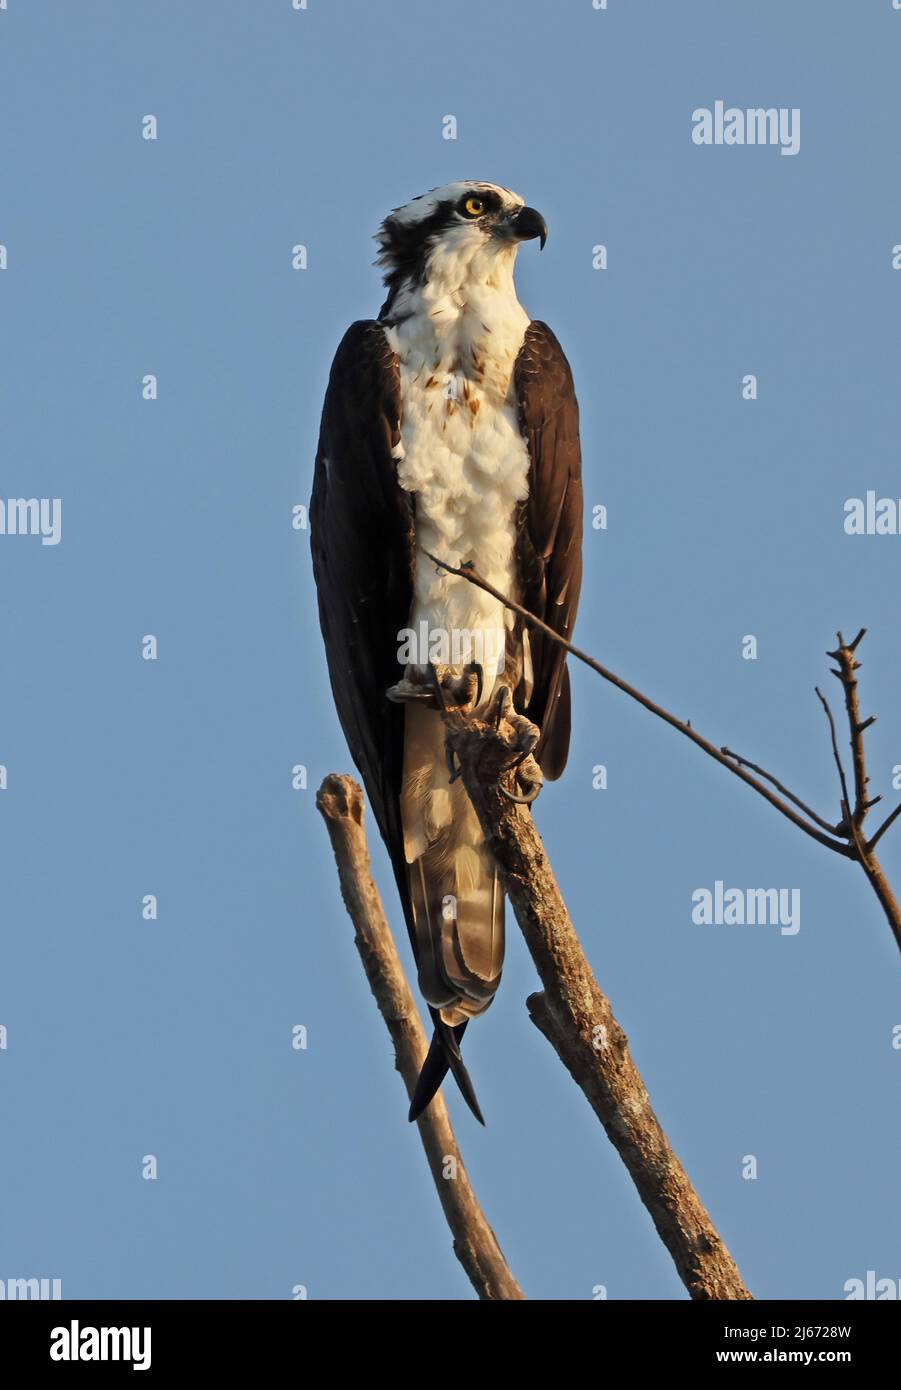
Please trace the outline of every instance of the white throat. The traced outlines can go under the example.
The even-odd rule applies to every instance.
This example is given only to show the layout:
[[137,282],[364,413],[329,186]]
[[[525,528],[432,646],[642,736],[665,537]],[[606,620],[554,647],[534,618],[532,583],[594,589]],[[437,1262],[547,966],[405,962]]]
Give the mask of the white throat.
[[424,283],[406,282],[399,288],[392,305],[390,340],[403,366],[443,377],[442,384],[452,398],[455,377],[460,395],[467,386],[491,396],[498,405],[507,397],[511,373],[530,319],[517,298],[513,275],[517,247],[472,242],[472,238],[444,239],[428,256]]
[[[446,632],[452,647],[459,634],[461,660],[474,659],[485,665],[485,652],[503,653],[509,619],[500,603],[462,579],[446,575],[422,554],[424,549],[457,565],[468,559],[499,589],[510,594],[516,589],[514,555],[517,505],[528,495],[529,458],[519,426],[512,371],[530,320],[516,296],[513,280],[516,247],[474,246],[471,238],[446,239],[430,254],[425,281],[402,286],[392,306],[393,325],[385,330],[399,361],[403,410],[398,478],[402,487],[415,495],[417,554],[411,627],[425,621],[431,630]],[[486,699],[491,690],[493,672],[486,668]]]

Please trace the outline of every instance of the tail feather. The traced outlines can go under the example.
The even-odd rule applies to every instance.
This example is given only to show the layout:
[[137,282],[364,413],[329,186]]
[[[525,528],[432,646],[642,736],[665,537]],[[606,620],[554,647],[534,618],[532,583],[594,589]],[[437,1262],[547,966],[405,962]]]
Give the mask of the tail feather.
[[485,1122],[471,1080],[460,1053],[459,1044],[466,1027],[465,1022],[453,1028],[443,1022],[437,1012],[433,1010],[436,1026],[427,1055],[415,1088],[409,1111],[409,1118],[411,1122],[419,1118],[430,1103],[450,1069],[467,1104],[477,1120],[484,1126]]
[[406,711],[404,775],[401,808],[407,876],[408,917],[421,990],[430,1007],[436,1030],[411,1103],[410,1119],[422,1113],[450,1070],[475,1117],[484,1123],[471,1081],[458,1046],[466,1022],[487,1010],[499,985],[504,955],[504,896],[499,872],[490,855],[475,812],[461,782],[450,782],[445,758],[443,725],[435,712],[410,705]]

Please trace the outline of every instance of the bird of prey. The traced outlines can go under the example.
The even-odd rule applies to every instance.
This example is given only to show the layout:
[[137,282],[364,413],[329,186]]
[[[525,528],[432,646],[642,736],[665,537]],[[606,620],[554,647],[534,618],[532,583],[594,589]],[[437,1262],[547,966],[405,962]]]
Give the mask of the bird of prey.
[[530,318],[517,299],[513,276],[519,243],[548,236],[544,218],[514,193],[492,183],[467,181],[439,187],[388,214],[376,235],[387,295],[377,319],[354,322],[337,349],[324,402],[310,513],[314,574],[330,679],[339,719],[390,856],[434,1035],[409,1111],[412,1120],[425,1109],[450,1069],[475,1116],[484,1122],[459,1049],[466,1023],[489,1007],[499,982],[504,952],[504,894],[463,782],[449,777],[441,710],[446,701],[483,716],[501,697],[540,731],[534,755],[545,778],[558,778],[566,763],[570,732],[570,691],[564,650],[478,587],[437,567],[431,555],[457,568],[469,561],[492,585],[569,639],[581,583],[582,496],[577,404],[569,365],[550,327]]

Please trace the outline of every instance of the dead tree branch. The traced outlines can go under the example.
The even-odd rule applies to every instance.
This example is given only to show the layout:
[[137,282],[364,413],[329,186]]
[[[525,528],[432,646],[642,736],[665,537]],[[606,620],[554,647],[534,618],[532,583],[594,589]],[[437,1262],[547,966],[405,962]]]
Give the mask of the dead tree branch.
[[[853,851],[841,841],[823,833],[795,812],[790,805],[772,792],[764,783],[744,770],[744,760],[735,758],[700,735],[688,722],[679,719],[583,651],[571,644],[547,624],[488,583],[471,565],[465,563],[457,569],[426,552],[439,567],[461,577],[489,593],[511,610],[517,613],[531,626],[541,631],[605,679],[657,717],[676,729],[724,767],[752,787],[782,814],[808,835],[840,854],[853,858]],[[798,798],[787,792],[791,801],[798,805]],[[775,784],[775,780],[764,773],[764,777]]]
[[[323,817],[336,859],[342,896],[356,933],[355,942],[374,996],[394,1045],[396,1066],[411,1098],[428,1044],[372,876],[363,822],[364,806],[362,790],[351,777],[332,774],[324,779],[315,802]],[[481,1300],[522,1300],[525,1296],[509,1268],[467,1176],[443,1098],[439,1093],[418,1122],[419,1133],[438,1195],[453,1238],[453,1249]]]
[[698,733],[688,721],[682,721],[583,651],[573,645],[542,620],[487,582],[469,562],[457,568],[426,552],[441,570],[464,578],[493,597],[566,650],[651,713],[674,728],[753,789],[801,831],[835,853],[859,864],[875,893],[892,930],[897,945],[901,948],[901,908],[874,853],[875,846],[901,813],[901,804],[894,809],[868,841],[862,832],[867,813],[881,798],[868,799],[863,734],[875,720],[875,715],[861,721],[856,673],[861,668],[854,655],[867,630],[862,629],[850,644],[838,633],[838,649],[827,654],[839,664],[833,672],[842,684],[850,733],[855,794],[853,808],[849,802],[848,789],[838,750],[834,720],[827,701],[816,689],[828,717],[841,788],[839,823],[831,825],[767,771],[725,747],[718,747]]
[[[448,748],[457,757],[466,790],[473,804],[545,990],[528,998],[530,1017],[551,1043],[592,1106],[625,1165],[692,1299],[750,1299],[737,1267],[661,1128],[630,1052],[627,1039],[586,960],[529,811],[506,795],[502,783],[521,749],[525,720],[514,714],[501,718],[498,726],[445,709]],[[528,759],[516,769],[527,781],[540,778]]]
[[[869,810],[882,799],[878,796],[869,800],[863,734],[875,721],[876,715],[861,721],[856,672],[860,667],[855,654],[867,629],[861,629],[851,643],[846,643],[841,632],[837,632],[838,648],[826,654],[837,662],[838,668],[832,672],[842,684],[848,723],[855,791],[852,808],[841,761],[836,752],[842,790],[843,821],[841,831],[851,843],[854,857],[860,865],[878,900],[892,929],[896,942],[901,950],[901,909],[874,851],[876,844],[901,811],[901,805],[895,808],[868,841],[864,835],[864,826]],[[827,702],[820,696],[826,709],[835,747],[833,718]]]

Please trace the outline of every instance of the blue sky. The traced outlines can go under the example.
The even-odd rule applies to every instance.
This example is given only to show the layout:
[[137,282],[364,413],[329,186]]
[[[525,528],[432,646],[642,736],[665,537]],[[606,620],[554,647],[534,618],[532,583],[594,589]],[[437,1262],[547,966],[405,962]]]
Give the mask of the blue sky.
[[[607,531],[587,530],[578,643],[712,737],[767,765],[830,816],[839,814],[824,719],[814,696],[836,628],[868,627],[862,679],[873,787],[893,805],[892,768],[901,762],[901,653],[897,617],[901,537],[848,537],[841,524],[847,497],[901,494],[897,329],[901,279],[890,258],[901,237],[896,144],[901,16],[888,1],[740,5],[516,0],[260,3],[11,0],[0,16],[0,245],[2,495],[62,498],[61,544],[0,535],[0,761],[9,771],[0,799],[2,1093],[2,1277],[61,1277],[64,1297],[288,1298],[299,1283],[316,1299],[468,1299],[353,945],[313,793],[326,771],[351,769],[328,695],[305,532],[291,529],[292,507],[308,500],[319,414],[332,352],[350,320],[375,314],[381,301],[371,236],[386,210],[450,178],[488,178],[516,189],[548,219],[548,248],[524,247],[516,277],[527,309],[554,327],[572,363],[581,408],[586,504],[608,507]],[[899,1275],[898,1173],[901,961],[862,874],[803,837],[725,772],[584,669],[574,669],[574,740],[566,778],[543,791],[535,814],[589,958],[626,1031],[662,1122],[755,1295],[838,1299],[848,1278]],[[614,1151],[523,1007],[536,976],[513,921],[505,977],[494,1007],[467,1035],[467,1057],[489,1125],[482,1131],[449,1095],[467,1167],[513,1269],[531,1298],[681,1298],[686,1295]],[[801,932],[692,924],[691,893],[714,884],[800,889]],[[715,103],[801,109],[801,149],[694,146],[691,112]],[[382,850],[373,844],[382,891],[409,960]],[[885,869],[901,885],[901,840],[885,841]],[[144,634],[158,637],[158,661],[141,659]],[[292,270],[291,247],[308,247],[308,269]],[[159,399],[141,398],[146,373],[158,375]],[[745,374],[758,376],[758,400],[741,399]],[[158,117],[158,140],[141,139],[144,115]],[[758,637],[757,661],[741,659],[744,635]],[[144,895],[158,896],[158,920],[142,919]],[[294,1024],[308,1028],[307,1050],[291,1049]],[[157,1181],[141,1178],[145,1154],[158,1157]],[[594,245],[608,247],[608,270],[592,269]],[[306,792],[290,784],[297,763],[309,769]],[[458,118],[457,141],[441,138],[446,114]],[[608,767],[607,790],[591,787],[596,764]]]

